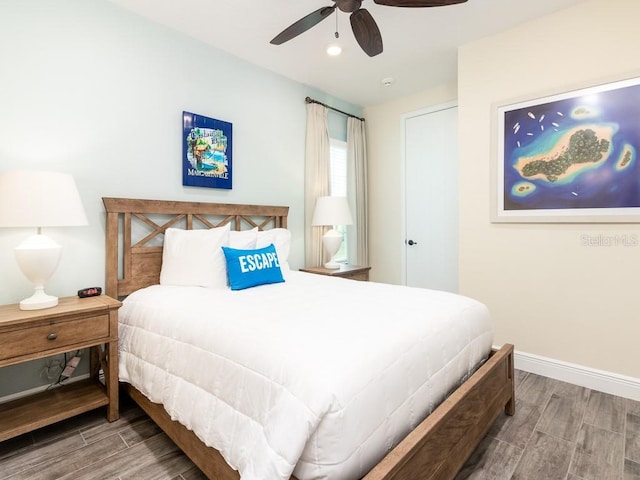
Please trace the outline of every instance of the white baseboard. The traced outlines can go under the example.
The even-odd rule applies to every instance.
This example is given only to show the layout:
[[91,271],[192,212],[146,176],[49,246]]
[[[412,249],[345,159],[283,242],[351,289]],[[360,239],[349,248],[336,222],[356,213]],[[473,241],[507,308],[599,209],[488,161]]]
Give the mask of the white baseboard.
[[[19,399],[20,398],[28,396],[46,391],[49,387],[49,383],[45,385],[39,386],[31,389],[0,397],[0,404]],[[91,376],[87,373],[81,375],[75,376],[65,381],[63,385],[72,383],[89,378]]]
[[640,401],[640,379],[599,370],[527,353],[515,351],[514,356],[516,369],[540,375],[574,384],[595,390],[634,400]]
[[[618,396],[640,401],[640,379],[603,371],[523,352],[514,351],[515,369],[540,375]],[[0,398],[0,404],[22,397],[43,391],[47,389],[47,385],[46,385]],[[68,383],[85,379],[90,375],[84,374],[69,380]]]

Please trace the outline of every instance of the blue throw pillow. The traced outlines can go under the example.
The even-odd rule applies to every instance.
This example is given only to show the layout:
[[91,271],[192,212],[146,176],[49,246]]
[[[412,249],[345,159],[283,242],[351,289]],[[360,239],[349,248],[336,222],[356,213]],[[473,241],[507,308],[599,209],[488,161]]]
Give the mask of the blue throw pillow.
[[270,244],[269,246],[263,248],[252,250],[245,250],[222,247],[226,259],[228,279],[231,290],[239,290],[248,288],[259,285],[284,282],[277,254],[274,245]]

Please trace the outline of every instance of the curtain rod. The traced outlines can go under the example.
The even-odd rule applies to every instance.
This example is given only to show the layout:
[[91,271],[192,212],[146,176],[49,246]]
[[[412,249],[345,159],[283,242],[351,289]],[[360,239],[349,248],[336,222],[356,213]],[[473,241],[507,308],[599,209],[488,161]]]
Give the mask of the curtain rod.
[[307,103],[313,103],[318,104],[342,114],[359,120],[364,122],[366,120],[365,119],[343,111],[333,107],[325,104],[319,101],[313,99],[307,96],[305,99],[306,104]]

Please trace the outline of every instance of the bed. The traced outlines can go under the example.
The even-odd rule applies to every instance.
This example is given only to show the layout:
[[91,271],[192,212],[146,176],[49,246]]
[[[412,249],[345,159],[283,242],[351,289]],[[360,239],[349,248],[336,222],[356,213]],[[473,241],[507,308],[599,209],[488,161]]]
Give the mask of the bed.
[[[163,259],[162,239],[171,228],[220,230],[224,225],[236,232],[249,231],[271,232],[286,230],[288,207],[103,198],[107,216],[106,239],[106,294],[125,300],[122,312],[120,374],[124,389],[210,479],[240,479],[240,474],[230,464],[244,472],[242,478],[283,478],[290,465],[295,478],[452,479],[500,413],[514,414],[513,345],[491,351],[485,327],[480,328],[466,317],[473,315],[487,316],[480,303],[450,294],[324,277],[285,269],[285,281],[240,291],[159,285]],[[416,294],[445,313],[462,302],[459,327],[468,344],[420,333],[414,345],[406,346],[402,328],[421,328],[410,307]],[[347,323],[331,317],[314,298],[324,291],[355,321]],[[217,371],[209,378],[198,365],[208,364],[211,355],[224,356],[245,370]],[[149,358],[139,361],[135,347],[142,343],[142,331],[156,328]],[[302,347],[306,333],[297,329],[302,316],[312,325],[326,325],[326,331],[316,329],[313,343]],[[348,341],[345,348],[322,357],[331,339],[328,332],[340,331]],[[389,315],[369,315],[369,324],[361,322],[370,307],[381,313],[386,307],[383,297],[390,296],[406,307],[388,311]],[[452,359],[418,361],[421,355],[440,350],[454,350]],[[233,439],[245,437],[258,445],[264,433],[268,450],[259,445],[248,454],[249,447]],[[261,397],[270,398],[269,416],[252,410]],[[373,402],[383,392],[408,392],[405,398]],[[376,321],[401,311],[396,329]],[[326,402],[306,390],[325,390],[331,394]],[[255,304],[268,316],[269,324],[255,318]],[[190,323],[196,324],[197,336],[175,326]],[[335,381],[337,390],[332,390],[335,377],[349,378],[349,389]],[[291,383],[273,386],[273,377],[283,375]],[[427,382],[436,395],[425,399],[422,394]],[[429,329],[450,330],[445,323],[433,322]],[[187,361],[186,344],[200,356]],[[290,370],[281,370],[285,357],[297,367]],[[349,374],[361,363],[366,376]],[[263,364],[266,357],[279,359],[275,367]],[[252,417],[248,428],[239,423],[238,417]],[[213,303],[218,316],[204,320]],[[204,345],[216,344],[217,351],[203,353]],[[368,355],[371,342],[378,342],[375,356]],[[227,408],[237,396],[242,407]],[[295,400],[279,405],[284,393]],[[367,411],[368,417],[353,417],[353,412]],[[375,384],[380,377],[391,383],[381,386]],[[376,416],[383,417],[380,425],[370,424]],[[425,371],[431,369],[437,373],[431,381]],[[264,395],[246,395],[247,387]],[[224,320],[233,317],[233,330]],[[254,335],[263,342],[249,343]],[[213,398],[200,390],[215,391]],[[158,358],[159,365],[151,365],[151,358]],[[286,415],[271,414],[285,408]],[[276,330],[282,325],[287,338]],[[371,373],[373,364],[381,373]],[[219,451],[206,445],[220,445]],[[337,448],[330,454],[329,444]]]

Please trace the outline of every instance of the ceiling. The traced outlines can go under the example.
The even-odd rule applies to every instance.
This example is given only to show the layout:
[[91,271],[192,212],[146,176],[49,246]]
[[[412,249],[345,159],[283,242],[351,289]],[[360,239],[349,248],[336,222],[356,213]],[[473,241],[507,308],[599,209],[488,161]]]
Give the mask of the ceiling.
[[[329,57],[325,52],[327,45],[335,43],[336,15],[332,15],[301,35],[279,46],[271,45],[270,40],[292,23],[321,7],[333,5],[331,0],[110,0],[124,8],[296,81],[311,86],[356,105],[369,106],[425,90],[431,87],[457,80],[457,46],[587,0],[470,0],[463,4],[431,8],[402,8],[377,5],[371,0],[363,0],[362,7],[367,9],[375,19],[383,37],[384,51],[378,56],[368,57],[359,47],[352,34],[348,14],[336,10],[339,40],[344,52],[338,57]],[[392,78],[394,83],[386,87],[382,80]]]

